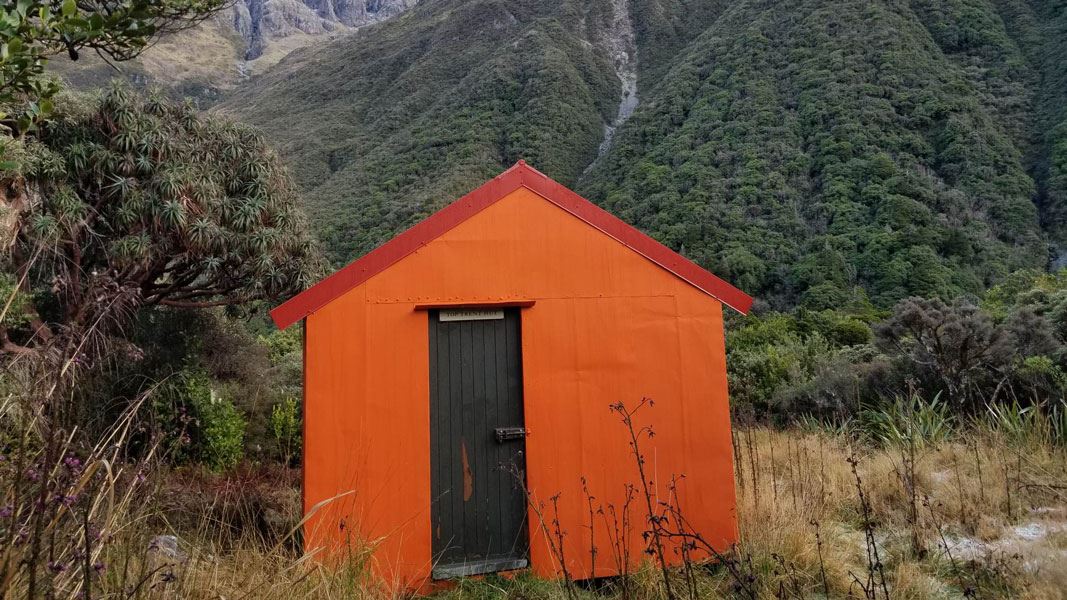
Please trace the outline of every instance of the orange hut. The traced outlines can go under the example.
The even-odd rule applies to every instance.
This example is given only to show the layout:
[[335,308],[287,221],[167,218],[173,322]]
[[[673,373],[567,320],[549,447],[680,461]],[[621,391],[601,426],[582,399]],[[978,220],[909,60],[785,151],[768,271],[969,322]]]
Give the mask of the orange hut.
[[[628,444],[628,434],[608,405],[621,401],[634,405],[644,396],[657,402],[634,416],[639,426],[651,425],[657,435],[642,446],[656,494],[665,495],[671,475],[684,475],[678,498],[690,525],[714,545],[727,548],[737,537],[722,305],[745,314],[752,302],[748,296],[522,162],[272,311],[274,321],[282,329],[304,319],[304,496],[306,550],[337,558],[356,545],[373,545],[372,569],[393,588],[420,588],[437,579],[527,568],[547,577],[559,573],[559,552],[551,549],[542,521],[556,517],[549,498],[556,496],[568,574],[577,579],[618,574],[619,560],[613,557],[609,517],[597,516],[591,533],[587,489],[596,507],[612,507],[620,519],[627,485],[640,482]],[[646,522],[643,498],[630,504],[630,562],[646,560],[641,532]]]

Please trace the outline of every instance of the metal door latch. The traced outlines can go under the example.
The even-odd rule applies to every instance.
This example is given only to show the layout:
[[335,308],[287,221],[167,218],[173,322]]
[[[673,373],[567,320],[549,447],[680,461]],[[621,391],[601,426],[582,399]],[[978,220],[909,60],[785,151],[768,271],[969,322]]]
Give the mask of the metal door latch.
[[500,427],[495,429],[495,436],[499,444],[500,443],[511,440],[522,439],[526,437],[529,433],[528,429],[521,427]]

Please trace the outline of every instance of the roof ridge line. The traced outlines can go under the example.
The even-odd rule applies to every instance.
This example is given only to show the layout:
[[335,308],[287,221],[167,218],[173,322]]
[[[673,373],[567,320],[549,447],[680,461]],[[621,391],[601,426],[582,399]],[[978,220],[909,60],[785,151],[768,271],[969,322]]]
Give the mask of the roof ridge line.
[[271,310],[270,315],[280,330],[318,310],[341,295],[371,278],[519,188],[524,187],[665,269],[684,281],[741,313],[746,315],[753,299],[728,283],[643,233],[539,171],[521,159],[516,164],[354,261],[345,266]]

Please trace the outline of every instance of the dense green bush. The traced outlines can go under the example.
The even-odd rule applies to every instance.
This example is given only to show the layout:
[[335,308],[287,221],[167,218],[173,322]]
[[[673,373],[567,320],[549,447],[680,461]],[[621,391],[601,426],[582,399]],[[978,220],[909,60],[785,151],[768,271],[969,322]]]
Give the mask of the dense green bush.
[[159,93],[141,94],[119,84],[101,95],[64,95],[57,103],[53,119],[25,143],[26,154],[14,169],[0,172],[0,191],[4,195],[3,248],[0,252],[0,273],[17,274],[24,321],[0,321],[0,362],[31,352],[40,360],[56,356],[61,363],[77,347],[77,366],[89,370],[124,343],[124,331],[139,314],[159,307],[248,309],[257,302],[277,300],[309,285],[319,273],[317,256],[286,171],[255,129],[197,113],[193,107],[169,101]]
[[295,458],[298,462],[301,454],[302,442],[302,422],[298,403],[295,398],[289,398],[273,406],[270,418],[270,429],[276,442],[279,456],[286,464],[291,464]]
[[850,376],[854,373],[837,370],[838,357],[847,350],[865,346],[872,338],[872,332],[865,319],[870,317],[829,311],[809,311],[801,309],[792,314],[778,313],[749,317],[734,323],[728,330],[727,345],[731,396],[739,411],[756,415],[784,415],[799,408],[811,412],[839,412],[844,409],[839,400],[826,403],[816,399],[804,400],[800,397],[813,381],[829,375]]
[[[1018,405],[1029,410],[1050,411],[1067,400],[1067,269],[1056,274],[1027,271],[1013,273],[1004,283],[989,290],[978,305],[964,298],[947,303],[939,299],[907,298],[887,313],[848,314],[834,311],[775,313],[746,318],[729,330],[727,347],[731,394],[737,411],[782,420],[794,419],[804,414],[840,420],[859,416],[865,411],[891,419],[906,407],[921,415],[933,406],[957,414],[979,415],[990,406]],[[902,389],[915,389],[906,406],[898,398]],[[915,404],[915,398],[936,398],[930,406]]]
[[171,463],[198,462],[217,470],[224,470],[234,466],[244,457],[244,445],[247,422],[232,401],[221,392],[220,386],[200,369],[185,369],[157,387],[153,392],[149,418],[153,419],[157,432],[164,437],[163,448],[168,452],[166,457]]
[[[758,2],[706,3],[692,23],[667,29],[663,12],[648,8],[636,12],[646,37],[668,43],[690,36],[665,69],[658,49],[642,49],[655,63],[644,68],[660,73],[631,120],[618,133],[614,150],[594,167],[580,189],[628,221],[781,310],[799,304],[817,310],[847,306],[857,285],[866,289],[875,305],[886,308],[909,296],[951,298],[964,293],[977,294],[1015,268],[1044,266],[1048,255],[1032,198],[1043,193],[1042,168],[1036,181],[1028,174],[1034,138],[1043,134],[1044,109],[1030,106],[1037,72],[1060,73],[1062,68],[1026,62],[1012,35],[1050,40],[1055,35],[1020,21],[1007,31],[999,11],[1048,11],[1039,17],[1061,22],[1066,17],[1044,3],[931,3],[923,1],[900,4],[810,0],[769,6]],[[682,0],[657,0],[653,5],[677,6]]]
[[194,400],[197,414],[198,433],[200,438],[199,457],[201,462],[221,471],[236,466],[244,456],[245,433],[247,424],[244,417],[229,399],[211,393],[207,398],[199,397]]
[[[301,387],[299,330],[257,335],[251,331],[266,331],[268,324],[234,319],[221,310],[159,309],[142,313],[127,330],[123,359],[83,378],[77,392],[78,404],[93,408],[83,421],[83,427],[104,428],[133,399],[148,391],[150,402],[139,411],[146,439],[154,434],[163,435],[168,456],[173,462],[182,463],[199,460],[203,439],[198,430],[198,406],[204,406],[210,390],[231,405],[244,422],[244,455],[251,460],[275,459],[280,457],[271,422],[271,407],[299,395]],[[207,411],[214,417],[229,419],[228,410],[209,407]]]

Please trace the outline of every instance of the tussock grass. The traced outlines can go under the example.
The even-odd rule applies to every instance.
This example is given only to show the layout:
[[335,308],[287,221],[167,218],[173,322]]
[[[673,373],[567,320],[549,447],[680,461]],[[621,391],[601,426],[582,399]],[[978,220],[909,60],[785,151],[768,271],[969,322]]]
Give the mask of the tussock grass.
[[[992,419],[943,432],[934,427],[934,437],[915,444],[909,435],[874,438],[839,429],[746,427],[735,431],[735,465],[741,541],[732,554],[736,570],[721,564],[697,566],[692,579],[674,571],[671,584],[678,597],[724,598],[739,597],[782,598],[883,598],[885,589],[891,598],[1013,597],[1042,599],[1067,597],[1067,453],[1045,436],[1006,431]],[[125,463],[121,456],[103,453],[86,456],[86,469],[149,473],[146,480],[112,477],[56,517],[50,551],[78,566],[79,507],[92,507],[93,529],[100,528],[101,541],[93,545],[92,597],[110,598],[283,598],[390,598],[398,595],[368,574],[374,548],[356,548],[348,559],[327,567],[300,552],[298,473],[280,468],[245,466],[223,476],[196,469],[168,469],[151,462]],[[649,562],[625,581],[582,582],[573,587],[523,574],[466,580],[436,594],[446,600],[621,598],[647,600],[664,598],[661,570]],[[39,576],[55,587],[57,598],[81,594],[84,579],[74,570],[46,574],[44,565]],[[25,596],[25,571],[18,571],[4,589],[14,597]],[[15,564],[26,557],[27,546],[9,543],[5,550]],[[175,548],[160,543],[160,536],[174,536]],[[746,586],[737,585],[737,571],[746,579]]]
[[[857,501],[856,482],[847,460],[856,455],[858,480],[869,502],[871,526],[892,598],[961,597],[965,591],[984,597],[1065,597],[1062,582],[1067,575],[1067,553],[1049,553],[1049,547],[1060,542],[1057,534],[1021,540],[1015,528],[1047,529],[1063,526],[1067,475],[1064,449],[1047,444],[1021,444],[992,427],[974,427],[915,448],[901,441],[874,447],[846,435],[758,428],[738,431],[739,515],[742,539],[739,551],[763,567],[758,572],[761,595],[778,598],[778,591],[799,582],[807,595],[862,596],[853,576],[863,580],[868,569],[863,519]],[[789,568],[774,568],[774,555]],[[820,550],[816,530],[823,541]],[[907,467],[913,455],[914,468]]]

